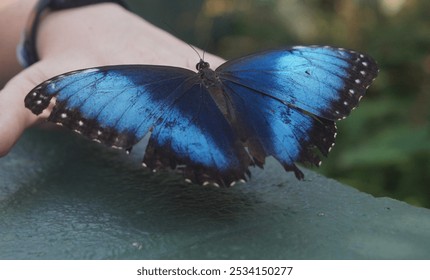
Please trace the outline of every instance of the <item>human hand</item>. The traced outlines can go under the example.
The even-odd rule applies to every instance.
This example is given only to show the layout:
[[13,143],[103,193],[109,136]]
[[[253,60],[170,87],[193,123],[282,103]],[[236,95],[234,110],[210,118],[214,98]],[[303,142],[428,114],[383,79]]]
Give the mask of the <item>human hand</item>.
[[[175,66],[195,70],[195,66],[199,59],[196,54],[189,45],[166,32],[154,26],[116,4],[106,3],[50,13],[41,23],[38,33],[38,49],[40,61],[25,69],[12,78],[0,92],[0,156],[6,155],[19,138],[25,129],[46,118],[49,114],[49,109],[37,117],[24,107],[24,98],[29,91],[40,83],[56,75],[73,70],[104,65],[125,64],[147,64]],[[215,68],[224,62],[221,58],[205,53],[205,59]]]

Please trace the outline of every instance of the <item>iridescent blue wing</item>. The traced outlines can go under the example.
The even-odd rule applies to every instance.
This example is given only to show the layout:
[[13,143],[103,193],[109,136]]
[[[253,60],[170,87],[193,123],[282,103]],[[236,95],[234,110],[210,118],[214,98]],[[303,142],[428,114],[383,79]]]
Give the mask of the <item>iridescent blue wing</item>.
[[311,163],[317,165],[321,163],[314,148],[319,149],[323,155],[327,155],[334,143],[336,132],[335,121],[346,117],[357,104],[377,74],[377,65],[371,58],[357,52],[329,47],[296,47],[259,53],[225,63],[216,70],[234,109],[234,114],[230,118],[235,120],[235,128],[247,142],[248,149],[256,164],[262,165],[266,156],[272,156],[282,163],[286,170],[293,170],[298,178],[303,178],[303,173],[296,167],[295,162]]
[[60,75],[46,81],[31,91],[25,99],[25,104],[34,114],[39,114],[48,107],[53,97],[55,97],[55,105],[48,119],[53,122],[65,126],[94,140],[113,147],[124,148],[130,147],[142,138],[149,130],[153,124],[163,113],[176,96],[172,94],[188,77],[190,72],[184,69],[175,69],[174,74],[169,73],[160,67],[152,67],[148,69],[135,65],[128,66],[111,66],[74,71]]
[[263,52],[230,61],[220,66],[217,71],[222,79],[267,95],[293,107],[299,108],[314,115],[330,120],[338,120],[347,116],[353,108],[355,108],[368,87],[377,75],[377,66],[373,59],[363,54],[348,50],[330,47],[309,46],[311,47],[294,47],[286,49]]
[[116,148],[129,148],[151,131],[151,135],[144,159],[143,164],[152,170],[180,166],[189,180],[199,183],[211,182],[221,185],[227,185],[234,181],[244,179],[250,164],[250,158],[229,124],[205,88],[200,86],[200,79],[197,73],[184,69],[172,67],[136,65],[127,65],[123,66],[111,66],[75,71],[58,76],[44,82],[29,93],[25,100],[25,104],[34,114],[39,114],[50,105],[51,99],[55,96],[55,104],[48,120],[74,130],[94,140]]

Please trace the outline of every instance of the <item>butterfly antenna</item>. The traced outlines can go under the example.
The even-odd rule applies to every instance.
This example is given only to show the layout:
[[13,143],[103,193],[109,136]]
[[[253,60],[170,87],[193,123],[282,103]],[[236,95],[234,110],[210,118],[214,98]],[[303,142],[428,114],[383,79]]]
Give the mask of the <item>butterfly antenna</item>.
[[205,61],[204,59],[206,51],[204,50],[203,49],[202,60]]
[[[173,35],[177,36],[175,35],[179,33],[169,24],[165,21],[164,20],[164,24],[167,28],[165,29],[168,29],[170,33],[175,34]],[[195,51],[198,56],[200,60],[203,60],[202,57],[196,49],[195,47],[188,43],[187,44]],[[203,57],[204,59],[204,55],[203,53]]]
[[187,43],[196,53],[200,59],[201,60],[205,61],[204,60],[204,51],[203,53],[203,57],[201,56],[200,55],[198,51],[197,51],[195,47],[188,43]]
[[203,50],[203,56],[202,54],[203,58],[202,57],[203,60],[204,61],[205,54],[206,52],[207,47],[208,49],[209,41],[207,41],[205,46]]

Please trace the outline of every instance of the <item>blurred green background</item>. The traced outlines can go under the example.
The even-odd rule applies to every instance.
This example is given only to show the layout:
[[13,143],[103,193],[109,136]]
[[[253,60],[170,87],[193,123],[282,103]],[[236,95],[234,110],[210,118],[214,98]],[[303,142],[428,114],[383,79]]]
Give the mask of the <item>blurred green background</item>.
[[379,64],[380,74],[357,109],[347,119],[338,123],[339,130],[336,146],[318,171],[328,176],[376,196],[387,196],[430,209],[430,1],[420,0],[357,0],[345,1],[309,0],[305,1],[273,0],[191,0],[175,1],[127,0],[132,9],[147,20],[177,36],[183,40],[227,59],[238,57],[256,51],[283,46],[309,44],[324,44],[354,49],[370,54]]

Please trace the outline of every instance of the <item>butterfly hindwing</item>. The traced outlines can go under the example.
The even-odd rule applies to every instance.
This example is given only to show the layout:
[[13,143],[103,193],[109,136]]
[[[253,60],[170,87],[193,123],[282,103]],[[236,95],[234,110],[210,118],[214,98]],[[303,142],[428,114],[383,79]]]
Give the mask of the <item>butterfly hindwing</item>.
[[[334,142],[336,132],[336,128],[333,121],[327,120],[314,116],[295,107],[288,106],[277,100],[258,92],[254,92],[248,88],[229,82],[224,81],[224,84],[228,92],[234,107],[237,121],[236,126],[241,127],[236,131],[242,131],[244,139],[253,139],[253,143],[248,143],[249,151],[252,157],[256,159],[263,159],[268,156],[273,156],[283,165],[286,170],[293,171],[299,179],[303,179],[303,173],[299,170],[295,164],[296,162],[309,163],[319,166],[320,160],[315,153],[315,149],[318,148],[322,154],[327,155]],[[258,149],[253,148],[254,143],[258,143]]]
[[178,165],[185,165],[183,168],[187,179],[202,184],[210,182],[225,186],[239,180],[246,180],[245,175],[248,171],[250,159],[242,144],[214,101],[209,94],[206,88],[197,83],[193,83],[190,87],[183,89],[182,95],[166,112],[153,129],[143,163],[152,169],[167,166],[174,168]]

